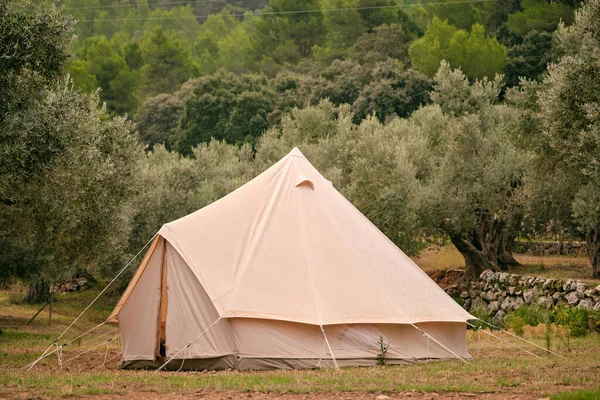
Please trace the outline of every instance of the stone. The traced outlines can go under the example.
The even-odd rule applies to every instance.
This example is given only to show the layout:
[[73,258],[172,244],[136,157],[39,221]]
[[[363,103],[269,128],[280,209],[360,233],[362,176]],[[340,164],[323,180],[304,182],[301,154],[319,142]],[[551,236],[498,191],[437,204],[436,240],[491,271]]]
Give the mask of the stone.
[[577,306],[577,308],[581,308],[588,309],[588,310],[593,308],[593,303],[588,299],[582,299]]
[[472,301],[469,309],[472,313],[473,312],[483,309],[486,309],[487,305],[486,304],[480,297],[472,299]]
[[492,319],[492,323],[495,325],[500,326],[503,322],[504,318],[506,315],[505,311],[499,310],[494,316]]
[[487,308],[488,312],[492,313],[499,310],[500,306],[501,305],[497,302],[499,301],[492,301],[488,304]]
[[515,286],[509,286],[508,288],[508,292],[510,295],[514,295],[516,288]]
[[551,279],[546,279],[542,285],[542,290],[546,290],[552,287],[553,283],[554,285],[555,280]]
[[471,299],[466,299],[464,302],[463,307],[465,310],[469,310],[472,302]]
[[507,281],[509,274],[505,272],[503,272],[498,274],[498,281],[502,283],[507,282]]
[[562,299],[564,297],[564,293],[559,291],[557,291],[552,297],[553,299],[558,300]]
[[493,271],[491,270],[484,270],[480,275],[480,279],[487,282],[490,282],[494,276],[495,275]]
[[486,282],[484,281],[479,281],[478,283],[478,287],[481,291],[482,290],[485,288],[486,284]]
[[469,293],[467,291],[463,291],[460,295],[461,298],[465,299],[469,297]]
[[563,283],[562,287],[564,292],[569,292],[573,290],[574,282],[571,280],[567,280],[567,281]]
[[551,308],[554,304],[554,302],[552,298],[547,296],[542,296],[537,299],[537,304],[538,304],[546,308]]
[[526,304],[531,304],[534,302],[536,295],[536,290],[534,289],[527,289],[523,291],[523,298]]
[[506,297],[502,303],[501,302],[500,309],[503,311],[510,311],[518,309],[523,303],[524,303],[522,298],[518,297]]
[[473,289],[471,292],[471,293],[470,297],[472,298],[476,297],[480,297],[479,296],[481,292],[481,291],[477,289]]
[[521,291],[515,291],[514,295],[517,296],[521,296],[523,292]]
[[383,400],[390,399],[390,397],[386,395],[382,395],[384,394],[380,395],[379,395],[374,398],[377,400]]
[[569,305],[573,306],[577,304],[579,301],[580,300],[579,297],[576,292],[572,291],[573,292],[570,292],[564,296],[567,301]]
[[518,281],[519,277],[518,275],[511,274],[510,276],[509,274],[508,281],[509,285],[513,285]]
[[484,293],[486,294],[483,297],[489,301],[491,301],[495,300],[495,293],[492,291],[490,290]]
[[586,291],[588,287],[585,283],[581,282],[577,282],[575,285],[575,291],[580,299],[583,299],[585,296],[585,289]]
[[452,285],[445,288],[446,293],[450,296],[454,296],[454,295],[458,294],[458,286],[456,285]]
[[600,311],[600,301],[596,302],[593,308],[593,311]]
[[594,290],[590,288],[589,288],[585,290],[584,295],[584,296],[589,298],[593,298],[594,296],[593,297]]
[[600,295],[600,285],[598,285],[594,290],[596,294]]

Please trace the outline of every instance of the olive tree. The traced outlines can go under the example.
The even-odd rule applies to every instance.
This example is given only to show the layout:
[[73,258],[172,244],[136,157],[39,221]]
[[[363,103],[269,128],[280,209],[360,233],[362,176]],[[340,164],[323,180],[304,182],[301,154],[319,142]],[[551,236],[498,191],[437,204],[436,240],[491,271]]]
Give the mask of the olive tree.
[[445,233],[465,258],[466,270],[465,279],[475,278],[485,269],[498,270],[516,263],[510,250],[514,235],[510,229],[519,213],[518,197],[524,170],[524,157],[511,142],[508,134],[519,124],[518,111],[495,102],[502,86],[500,75],[491,81],[486,79],[469,84],[467,77],[458,69],[452,70],[447,63],[443,63],[435,76],[436,86],[431,96],[434,104],[416,112],[410,119],[422,129],[427,138],[427,157],[420,182],[422,186],[419,202],[419,212],[423,220],[423,226]]
[[548,142],[557,165],[563,165],[570,170],[573,178],[581,183],[573,204],[573,211],[580,228],[585,234],[588,254],[592,268],[592,276],[600,279],[600,78],[600,0],[591,0],[575,13],[575,23],[568,28],[561,24],[555,36],[558,49],[563,55],[557,63],[550,65],[538,97],[539,111],[542,137]]
[[71,81],[63,76],[73,25],[52,6],[34,5],[27,11],[12,9],[3,2],[0,6],[0,42],[3,47],[0,69],[2,84],[0,107],[0,227],[0,281],[7,282],[16,277],[30,282],[30,301],[40,300],[48,295],[47,282],[69,277],[78,269],[95,271],[110,270],[125,257],[123,242],[128,232],[128,219],[125,210],[126,202],[136,190],[136,170],[138,155],[141,151],[132,125],[123,118],[110,118],[105,108],[100,106],[97,92],[90,95],[73,90]]

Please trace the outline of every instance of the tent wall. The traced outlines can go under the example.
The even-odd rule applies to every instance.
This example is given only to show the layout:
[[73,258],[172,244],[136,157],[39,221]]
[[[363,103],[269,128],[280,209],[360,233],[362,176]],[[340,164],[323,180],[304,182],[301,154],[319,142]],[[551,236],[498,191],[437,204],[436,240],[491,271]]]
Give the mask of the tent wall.
[[165,241],[161,238],[158,242],[148,260],[143,272],[132,289],[124,304],[119,311],[118,315],[121,338],[123,349],[123,360],[154,360],[157,345],[158,319],[161,295],[161,269],[163,262]]
[[[455,357],[433,341],[429,340],[429,352],[427,337],[410,325],[388,324],[344,324],[324,327],[328,339],[335,357],[341,359],[375,359],[380,350],[378,343],[380,336],[389,346],[387,357],[392,358],[404,359],[411,358],[450,358]],[[331,358],[324,340],[324,336],[318,326],[281,321],[254,319],[232,319],[231,324],[236,336],[241,358],[269,358],[280,359],[297,358],[301,359],[320,358],[327,359]],[[419,327],[456,353],[466,358],[470,357],[466,347],[466,323],[457,323],[440,322],[418,324]]]
[[[289,322],[255,319],[231,319],[231,326],[235,333],[235,339],[240,349],[239,353],[207,358],[192,355],[183,357],[179,356],[167,365],[167,369],[180,369],[184,357],[183,370],[223,369],[252,370],[333,367],[332,358],[324,342],[324,338],[318,326]],[[325,330],[337,362],[341,366],[368,366],[375,365],[377,356],[380,352],[378,342],[380,335],[389,346],[387,354],[387,364],[399,364],[418,359],[449,359],[455,357],[430,339],[429,346],[427,337],[410,325],[376,325],[354,324],[348,325],[325,326]],[[459,323],[427,323],[417,325],[422,329],[464,358],[470,358],[466,345],[466,325]],[[165,361],[161,359],[154,362],[132,362],[123,364],[127,368],[157,368]]]
[[[146,360],[160,363],[161,358],[156,359],[160,329],[159,322],[165,323],[166,355],[170,357],[178,353],[174,361],[185,359],[187,367],[252,369],[287,368],[309,368],[328,365],[332,359],[319,326],[294,322],[255,318],[227,318],[219,320],[219,315],[211,300],[198,279],[178,252],[170,243],[161,238],[149,259],[144,271],[118,315],[122,337],[124,361],[137,361],[130,366],[150,365],[136,362]],[[408,359],[439,358],[454,358],[452,354],[409,324],[372,324],[358,323],[329,325],[324,327],[335,358],[339,360],[341,365],[372,365],[380,351],[378,341],[381,336],[389,346],[387,356],[391,363]],[[428,322],[416,324],[424,331],[462,357],[470,358],[466,346],[466,324],[459,322]],[[200,338],[194,339],[206,330]],[[193,341],[190,347],[185,346]]]
[[[213,304],[198,280],[176,250],[167,242],[166,259],[167,283],[167,294],[168,302],[166,316],[166,356],[171,356],[183,349],[178,358],[210,358],[238,352],[229,320],[223,319],[211,327],[211,325],[220,318]],[[207,329],[206,333],[196,340],[193,339]],[[189,348],[184,347],[193,340],[194,340]]]

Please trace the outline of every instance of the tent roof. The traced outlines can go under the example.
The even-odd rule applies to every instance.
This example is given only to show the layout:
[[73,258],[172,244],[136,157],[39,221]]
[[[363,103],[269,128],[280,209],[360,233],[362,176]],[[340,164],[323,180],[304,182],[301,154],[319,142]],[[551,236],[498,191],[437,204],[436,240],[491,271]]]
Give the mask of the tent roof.
[[440,288],[415,264],[349,202],[311,165],[298,148],[294,148],[289,154],[253,180],[223,198],[196,212],[164,225],[159,232],[181,255],[205,289],[221,318],[239,317],[276,319],[320,325],[350,323],[412,323],[432,321],[464,322],[472,317]]

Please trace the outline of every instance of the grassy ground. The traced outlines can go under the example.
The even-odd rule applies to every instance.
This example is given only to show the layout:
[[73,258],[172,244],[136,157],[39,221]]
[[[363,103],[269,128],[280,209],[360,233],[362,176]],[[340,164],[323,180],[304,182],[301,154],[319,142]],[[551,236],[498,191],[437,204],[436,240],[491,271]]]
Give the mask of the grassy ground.
[[[117,338],[107,350],[106,339],[114,335],[115,326],[103,325],[95,335],[73,343],[65,348],[63,369],[59,370],[55,354],[47,358],[29,372],[21,368],[35,359],[95,296],[102,284],[90,290],[58,296],[55,302],[53,323],[49,326],[45,309],[31,325],[25,324],[39,307],[10,303],[23,295],[17,291],[0,293],[0,398],[12,398],[92,396],[96,399],[118,396],[156,398],[177,394],[180,398],[235,398],[239,397],[331,399],[347,398],[374,399],[378,396],[446,399],[473,396],[490,399],[534,399],[552,397],[558,399],[600,399],[600,335],[593,334],[583,338],[571,339],[568,350],[564,339],[556,334],[552,337],[552,349],[565,355],[566,359],[550,356],[535,358],[484,334],[468,333],[468,346],[474,358],[468,366],[454,360],[446,361],[422,362],[414,365],[366,368],[345,368],[339,371],[333,370],[253,372],[181,372],[125,371],[119,369],[120,350]],[[117,296],[103,296],[64,338],[70,339],[103,321],[117,300]],[[424,268],[458,267],[457,261],[460,255],[446,248],[433,254],[425,253],[416,261]],[[524,336],[544,347],[544,326],[526,327]],[[554,267],[548,256],[543,261],[549,271],[553,268],[558,275],[570,273]],[[96,345],[95,349],[76,359],[69,359]],[[527,347],[541,355],[542,351]],[[102,366],[105,359],[110,361]]]
[[[598,284],[600,281],[591,279],[591,266],[587,257],[579,256],[567,256],[563,255],[541,256],[522,254],[515,254],[515,258],[521,265],[514,268],[510,272],[521,275],[543,276],[547,278],[564,279],[576,279],[583,280]],[[464,268],[464,260],[461,254],[452,246],[445,246],[441,247],[431,247],[412,259],[424,270],[429,271],[452,268]]]

